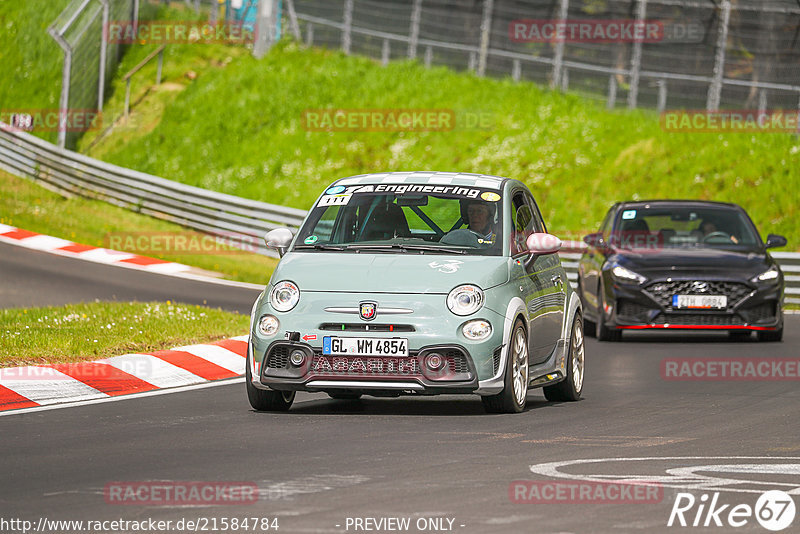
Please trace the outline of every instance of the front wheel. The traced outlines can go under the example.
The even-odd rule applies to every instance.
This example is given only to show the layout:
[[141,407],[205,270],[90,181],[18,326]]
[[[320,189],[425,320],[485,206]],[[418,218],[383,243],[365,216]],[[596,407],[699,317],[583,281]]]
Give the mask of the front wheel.
[[614,328],[610,328],[606,326],[604,317],[605,313],[605,297],[603,288],[601,287],[599,296],[598,297],[599,306],[598,313],[598,318],[596,324],[596,337],[598,341],[611,342],[617,342],[621,340],[622,332]]
[[528,346],[527,331],[525,325],[521,319],[517,319],[512,330],[507,359],[503,391],[495,395],[482,397],[485,410],[489,413],[519,413],[524,410],[528,388],[529,377]]
[[783,325],[779,329],[771,331],[757,331],[757,337],[758,341],[763,342],[778,342],[782,341],[783,333]]
[[543,390],[545,397],[548,401],[576,401],[580,399],[584,380],[585,362],[584,333],[582,319],[580,315],[576,314],[573,323],[566,365],[566,378],[557,384],[544,387]]
[[295,391],[284,391],[262,390],[253,386],[249,363],[246,372],[246,386],[248,399],[252,408],[258,411],[279,411],[284,412],[289,410],[295,398]]

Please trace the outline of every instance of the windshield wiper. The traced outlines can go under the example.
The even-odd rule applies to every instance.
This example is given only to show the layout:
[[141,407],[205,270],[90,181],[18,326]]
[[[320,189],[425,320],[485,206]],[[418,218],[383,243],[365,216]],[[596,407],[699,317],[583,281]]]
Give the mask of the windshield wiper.
[[295,250],[300,249],[305,249],[328,250],[334,250],[338,251],[345,250],[348,246],[341,245],[319,244],[301,244],[294,247]]
[[428,251],[437,252],[443,252],[457,254],[466,254],[465,250],[456,248],[441,246],[422,244],[398,244],[379,244],[349,245],[348,248],[358,250],[383,250],[387,249]]

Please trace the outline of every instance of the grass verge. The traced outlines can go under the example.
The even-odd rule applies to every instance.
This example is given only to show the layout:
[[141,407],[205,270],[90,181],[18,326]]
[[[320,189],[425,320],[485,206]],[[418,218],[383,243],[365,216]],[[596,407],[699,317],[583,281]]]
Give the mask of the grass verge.
[[[79,197],[65,198],[32,182],[0,171],[0,223],[93,246],[115,248],[109,238],[114,235],[142,235],[148,237],[184,235],[202,240],[203,234],[188,231],[180,226],[139,214],[99,201]],[[120,250],[176,262],[211,271],[222,273],[225,278],[261,284],[266,284],[277,263],[276,259],[253,253],[239,251],[220,254],[185,254],[153,251],[155,244],[165,240],[146,239],[144,243],[147,248],[141,249],[141,241],[121,239]]]
[[[762,232],[787,235],[790,250],[800,247],[800,205],[794,192],[800,189],[800,144],[797,137],[783,134],[735,134],[671,133],[661,130],[656,113],[645,111],[609,111],[596,102],[507,79],[490,79],[440,68],[427,69],[415,61],[397,61],[384,67],[372,60],[319,49],[306,49],[284,42],[259,61],[246,54],[233,55],[224,68],[211,67],[197,72],[197,78],[177,94],[169,106],[153,112],[152,128],[110,134],[92,148],[90,154],[124,166],[209,189],[307,210],[324,186],[341,176],[380,171],[438,170],[488,173],[520,179],[531,187],[541,205],[551,231],[569,237],[596,229],[609,204],[622,199],[687,198],[737,202],[747,209]],[[355,131],[339,132],[305,130],[302,122],[304,110],[323,108],[362,109],[452,109],[458,114],[479,113],[490,118],[488,128],[460,126],[448,131],[400,132]],[[206,44],[186,48],[171,68],[176,74],[189,70],[192,54],[210,54]]]
[[213,341],[247,333],[249,320],[247,316],[201,306],[172,303],[168,301],[159,303],[117,302],[97,302],[54,307],[6,309],[0,311],[0,367],[73,362],[96,359],[129,353],[151,352],[183,345]]

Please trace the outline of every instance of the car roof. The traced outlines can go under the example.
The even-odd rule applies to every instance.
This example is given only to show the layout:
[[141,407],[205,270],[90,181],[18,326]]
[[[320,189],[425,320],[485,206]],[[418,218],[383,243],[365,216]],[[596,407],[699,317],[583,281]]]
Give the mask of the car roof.
[[361,185],[389,183],[394,184],[400,183],[434,185],[448,185],[474,187],[489,189],[501,190],[504,184],[508,179],[506,178],[483,174],[452,172],[422,171],[415,171],[411,172],[394,172],[363,174],[340,179],[330,185]]
[[651,200],[647,200],[627,201],[615,203],[612,209],[633,208],[640,208],[646,205],[656,205],[660,207],[678,207],[683,206],[690,207],[719,207],[743,210],[739,205],[732,203],[692,199],[655,199]]

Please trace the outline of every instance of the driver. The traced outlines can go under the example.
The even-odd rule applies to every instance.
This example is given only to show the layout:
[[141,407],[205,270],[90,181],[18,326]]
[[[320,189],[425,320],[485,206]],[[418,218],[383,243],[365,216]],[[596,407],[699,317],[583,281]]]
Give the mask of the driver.
[[467,204],[466,211],[467,215],[468,229],[479,235],[479,243],[486,243],[490,244],[494,243],[496,236],[493,230],[492,226],[494,215],[494,206],[482,201],[474,201]]

